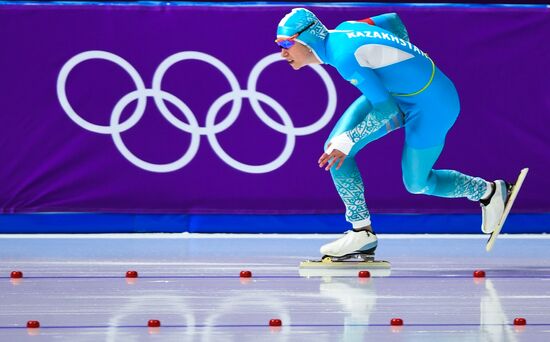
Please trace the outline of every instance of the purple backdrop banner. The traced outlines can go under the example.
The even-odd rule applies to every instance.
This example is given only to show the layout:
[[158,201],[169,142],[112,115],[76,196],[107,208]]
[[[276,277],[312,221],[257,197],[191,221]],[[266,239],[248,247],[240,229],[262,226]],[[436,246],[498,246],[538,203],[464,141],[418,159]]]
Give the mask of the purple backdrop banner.
[[[329,174],[316,166],[324,142],[341,113],[361,94],[327,65],[295,71],[282,61],[273,42],[277,23],[291,7],[277,6],[250,6],[0,5],[0,34],[2,40],[0,93],[2,97],[0,140],[0,212],[22,212],[259,213],[335,213],[344,211]],[[488,179],[505,178],[512,181],[523,166],[532,168],[516,207],[516,212],[549,212],[550,162],[548,127],[550,108],[550,79],[548,75],[550,12],[547,8],[408,6],[385,6],[311,7],[330,29],[345,20],[360,19],[386,12],[397,12],[408,27],[412,41],[430,55],[440,68],[454,81],[460,93],[462,112],[435,167],[455,169]],[[367,203],[372,212],[466,213],[480,210],[477,205],[464,199],[444,199],[407,193],[402,183],[400,163],[404,132],[398,131],[366,147],[358,156],[367,191]]]

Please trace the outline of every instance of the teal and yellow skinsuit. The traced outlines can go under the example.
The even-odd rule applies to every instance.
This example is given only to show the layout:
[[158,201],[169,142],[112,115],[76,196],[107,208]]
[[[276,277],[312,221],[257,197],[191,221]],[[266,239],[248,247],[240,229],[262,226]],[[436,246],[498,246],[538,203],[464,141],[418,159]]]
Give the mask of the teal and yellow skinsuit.
[[[437,67],[429,56],[409,41],[408,33],[397,14],[390,13],[358,21],[345,21],[332,30],[323,31],[324,26],[319,22],[308,31],[299,36],[297,40],[311,48],[321,62],[334,66],[343,77],[363,93],[344,113],[332,131],[325,146],[327,154],[336,148],[348,155],[340,169],[331,168],[331,174],[338,192],[346,206],[346,220],[356,228],[370,226],[370,215],[365,202],[363,182],[354,157],[362,149],[369,143],[398,128],[405,128],[405,141],[402,158],[403,181],[407,190],[412,193],[448,197],[464,197],[477,202],[486,194],[489,183],[480,178],[468,176],[453,170],[434,170],[433,166],[443,149],[446,135],[456,120],[460,110],[459,97],[453,84]],[[311,21],[310,12],[303,9],[294,9],[303,22]],[[278,37],[287,35],[284,29],[293,25],[291,15],[284,26],[279,26]]]

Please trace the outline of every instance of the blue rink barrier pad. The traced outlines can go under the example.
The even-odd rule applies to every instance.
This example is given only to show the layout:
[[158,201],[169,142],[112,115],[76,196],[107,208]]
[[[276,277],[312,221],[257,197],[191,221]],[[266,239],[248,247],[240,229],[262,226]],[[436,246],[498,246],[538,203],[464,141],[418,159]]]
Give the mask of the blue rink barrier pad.
[[[0,233],[131,233],[156,232],[175,233],[179,232],[202,233],[279,233],[283,234],[296,233],[340,233],[351,228],[350,224],[344,221],[342,214],[280,215],[181,214],[119,214],[97,213],[37,213],[33,214],[0,214]],[[481,215],[477,214],[378,214],[372,216],[373,227],[377,233],[393,234],[416,233],[421,234],[426,233],[443,234],[447,233],[472,234],[480,233]],[[510,214],[503,229],[503,233],[545,233],[550,231],[550,213],[538,213],[536,214]]]

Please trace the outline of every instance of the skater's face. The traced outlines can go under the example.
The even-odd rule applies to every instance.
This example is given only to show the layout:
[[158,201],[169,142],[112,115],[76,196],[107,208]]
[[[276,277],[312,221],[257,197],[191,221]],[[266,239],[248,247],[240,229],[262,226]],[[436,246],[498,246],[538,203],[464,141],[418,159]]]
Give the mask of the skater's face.
[[311,64],[319,64],[320,62],[315,56],[311,49],[303,44],[296,40],[303,33],[311,27],[317,22],[315,20],[308,25],[293,35],[289,37],[280,37],[275,40],[275,42],[281,49],[281,55],[293,68],[293,69],[297,70],[306,65]]
[[281,47],[281,55],[291,66],[295,71],[306,65],[311,64],[318,64],[319,62],[311,50],[306,46],[298,42],[296,42],[287,48]]

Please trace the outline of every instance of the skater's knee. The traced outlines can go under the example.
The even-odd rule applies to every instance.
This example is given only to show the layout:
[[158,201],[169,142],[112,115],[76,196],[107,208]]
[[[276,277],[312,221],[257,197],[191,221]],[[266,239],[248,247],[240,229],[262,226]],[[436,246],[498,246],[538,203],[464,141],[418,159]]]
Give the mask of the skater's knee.
[[413,194],[426,194],[429,192],[429,188],[427,180],[415,179],[411,177],[407,177],[403,176],[403,182],[407,191]]
[[409,193],[416,194],[425,194],[428,192],[428,188],[425,185],[417,183],[404,183],[405,185],[405,187]]

